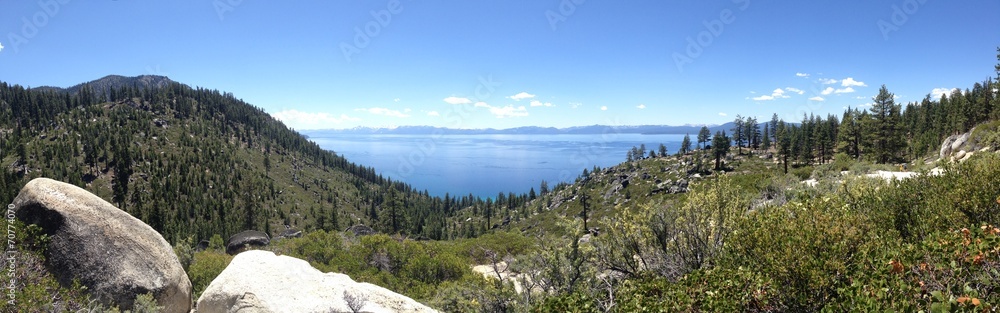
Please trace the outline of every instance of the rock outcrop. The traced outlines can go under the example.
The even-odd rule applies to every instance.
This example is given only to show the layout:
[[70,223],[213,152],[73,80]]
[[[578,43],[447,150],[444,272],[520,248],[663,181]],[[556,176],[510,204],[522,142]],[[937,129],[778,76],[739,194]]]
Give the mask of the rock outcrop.
[[276,256],[272,251],[252,250],[237,254],[227,267],[203,292],[196,306],[199,313],[236,312],[437,312],[432,309],[409,298],[372,284],[356,282],[346,275],[335,273],[323,273],[309,265],[307,261],[287,256]]
[[51,238],[46,253],[48,270],[65,286],[76,280],[88,288],[91,295],[106,305],[113,305],[130,310],[137,295],[151,293],[165,312],[189,312],[191,304],[191,284],[181,264],[167,241],[151,227],[100,198],[77,186],[45,178],[37,178],[26,184],[13,202],[16,217],[27,224],[37,224]]
[[247,249],[257,247],[266,247],[270,242],[270,238],[266,233],[252,230],[248,230],[236,234],[230,237],[225,243],[227,255],[235,255],[246,250]]

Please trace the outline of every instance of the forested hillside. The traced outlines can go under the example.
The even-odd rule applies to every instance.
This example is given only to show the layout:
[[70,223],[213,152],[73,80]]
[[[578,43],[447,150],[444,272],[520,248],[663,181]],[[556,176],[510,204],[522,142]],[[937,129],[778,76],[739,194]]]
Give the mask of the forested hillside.
[[[0,199],[9,202],[29,179],[43,176],[76,184],[106,199],[150,224],[172,242],[180,238],[209,239],[214,233],[225,237],[243,229],[257,229],[279,234],[286,225],[300,229],[342,230],[353,224],[369,224],[379,231],[435,239],[477,235],[487,228],[483,225],[465,228],[445,222],[459,208],[495,206],[472,196],[433,198],[412,187],[380,176],[375,169],[360,166],[321,148],[290,129],[259,108],[246,103],[230,94],[201,88],[194,88],[156,76],[125,77],[112,76],[64,89],[49,87],[31,89],[0,82]],[[502,205],[522,204],[524,196],[508,195]]]

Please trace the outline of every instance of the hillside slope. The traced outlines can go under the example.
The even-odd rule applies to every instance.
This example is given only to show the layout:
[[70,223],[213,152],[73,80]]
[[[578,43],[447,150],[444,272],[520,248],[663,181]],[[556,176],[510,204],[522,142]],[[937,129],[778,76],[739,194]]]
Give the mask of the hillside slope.
[[214,234],[227,236],[243,229],[258,229],[279,234],[286,226],[304,229],[342,229],[358,223],[371,225],[379,231],[435,238],[447,237],[444,221],[450,207],[476,205],[478,199],[450,197],[448,203],[382,177],[372,169],[357,165],[310,142],[263,111],[236,98],[231,94],[183,85],[162,77],[143,76],[130,78],[109,76],[102,79],[64,89],[48,87],[33,90],[0,82],[0,201],[9,202],[29,179],[43,176],[76,184],[108,200],[153,226],[172,242],[181,238],[208,239]]

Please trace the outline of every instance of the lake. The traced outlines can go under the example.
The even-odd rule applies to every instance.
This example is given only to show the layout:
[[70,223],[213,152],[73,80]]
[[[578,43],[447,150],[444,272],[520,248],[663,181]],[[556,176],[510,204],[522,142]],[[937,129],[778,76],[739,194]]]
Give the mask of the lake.
[[308,138],[325,149],[333,151],[358,164],[373,167],[378,172],[394,180],[406,182],[418,190],[426,190],[433,196],[473,194],[482,197],[494,197],[501,192],[527,193],[533,187],[537,193],[541,181],[546,180],[551,188],[559,182],[572,182],[585,169],[591,170],[595,165],[604,168],[626,161],[627,152],[631,147],[645,144],[647,150],[656,149],[662,142],[668,149],[668,153],[677,153],[684,135],[650,135],[609,133],[605,134],[569,135],[423,135],[348,134],[324,135]]

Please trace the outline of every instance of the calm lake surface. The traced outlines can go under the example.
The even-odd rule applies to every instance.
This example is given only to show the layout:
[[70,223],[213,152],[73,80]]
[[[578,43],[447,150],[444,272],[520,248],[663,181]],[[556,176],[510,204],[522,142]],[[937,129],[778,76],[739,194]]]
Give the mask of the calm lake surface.
[[473,194],[482,197],[496,197],[498,193],[526,193],[532,188],[538,191],[541,180],[547,181],[552,188],[559,182],[572,182],[585,169],[591,170],[595,165],[604,168],[625,162],[628,149],[645,143],[647,150],[656,150],[662,142],[668,149],[668,153],[677,153],[684,135],[611,134],[575,135],[364,135],[350,134],[327,135],[309,138],[325,149],[336,152],[352,162],[375,168],[382,175],[407,183],[419,190],[426,190],[433,196]]

